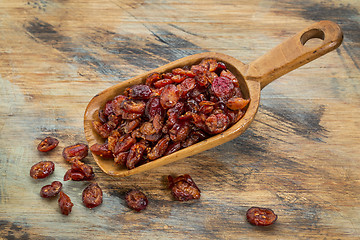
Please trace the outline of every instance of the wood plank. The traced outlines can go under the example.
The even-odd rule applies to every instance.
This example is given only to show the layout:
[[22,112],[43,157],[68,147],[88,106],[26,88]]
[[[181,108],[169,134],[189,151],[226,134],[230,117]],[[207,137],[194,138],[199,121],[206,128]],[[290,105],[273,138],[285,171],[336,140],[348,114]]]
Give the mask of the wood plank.
[[[0,239],[81,239],[87,237],[93,239],[250,239],[255,238],[278,239],[356,239],[360,234],[360,176],[359,172],[360,114],[359,105],[360,25],[358,19],[360,4],[355,0],[328,1],[314,0],[295,1],[283,0],[252,1],[214,0],[193,1],[93,0],[89,1],[71,0],[3,0],[0,9]],[[88,182],[64,182],[64,190],[71,198],[75,205],[69,217],[60,213],[56,200],[40,199],[39,192],[41,187],[55,180],[61,180],[69,166],[60,155],[65,146],[85,141],[83,130],[83,114],[90,99],[101,90],[174,60],[196,53],[214,51],[230,55],[246,63],[250,63],[304,27],[322,19],[337,22],[342,28],[345,36],[343,44],[336,50],[282,77],[264,88],[261,93],[261,106],[253,124],[243,135],[223,145],[157,169],[124,178],[113,178],[102,173],[90,155],[84,160],[95,169],[95,180],[104,190],[104,203],[93,210],[86,209],[81,202],[81,194]],[[200,201],[175,202],[166,186],[166,175],[189,173],[202,191]],[[261,228],[250,225],[245,218],[246,209],[254,205],[272,208],[279,216],[278,221],[270,227]],[[144,212],[136,213],[127,207],[124,200],[124,192],[135,187],[142,189],[149,197],[149,206]],[[47,179],[34,181],[29,175],[30,166],[41,160],[53,160],[56,165],[55,173]],[[37,152],[36,147],[40,140],[49,134],[61,140],[59,146],[47,155]]]

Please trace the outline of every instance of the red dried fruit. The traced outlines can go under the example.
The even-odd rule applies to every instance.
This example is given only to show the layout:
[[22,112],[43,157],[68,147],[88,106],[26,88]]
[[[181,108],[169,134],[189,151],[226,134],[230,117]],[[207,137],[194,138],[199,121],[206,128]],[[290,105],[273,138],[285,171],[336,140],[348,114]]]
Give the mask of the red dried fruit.
[[212,91],[214,92],[215,96],[222,100],[226,100],[230,98],[232,96],[234,88],[234,84],[233,83],[229,78],[225,77],[219,77],[215,78],[212,85],[211,86]]
[[267,226],[273,224],[277,219],[277,215],[271,209],[267,208],[252,207],[246,211],[246,217],[249,223],[250,223],[257,226]]
[[65,173],[64,177],[64,181],[71,180],[75,181],[79,181],[90,180],[94,178],[94,173],[92,167],[78,160],[74,160],[72,163],[71,168]]
[[150,153],[147,154],[149,160],[154,160],[163,156],[168,146],[170,139],[168,135],[165,136],[165,137],[159,140],[155,146],[151,149]]
[[156,81],[160,79],[161,75],[159,73],[155,72],[151,74],[146,78],[146,85],[150,86]]
[[173,177],[169,175],[168,177],[169,187],[171,190],[171,192],[175,199],[179,201],[186,201],[194,199],[199,199],[201,195],[200,190],[192,179],[189,174],[186,174],[179,176],[174,179]]
[[222,113],[217,113],[219,114],[213,114],[208,117],[205,122],[205,124],[207,128],[209,133],[213,134],[217,134],[222,132],[227,128],[229,124],[229,120],[228,116]]
[[140,142],[136,143],[131,147],[128,155],[126,161],[126,166],[128,169],[132,169],[136,167],[137,164],[141,161],[145,151],[147,147],[143,142]]
[[175,83],[179,83],[183,82],[186,78],[186,76],[184,75],[176,75],[172,77],[171,80]]
[[195,88],[196,87],[196,83],[194,78],[186,78],[184,81],[177,85],[178,91],[179,89],[179,94],[180,98],[185,98],[189,92]]
[[30,176],[35,179],[40,179],[48,177],[48,176],[54,172],[55,168],[55,164],[51,161],[40,161],[32,166],[30,170]]
[[122,137],[122,140],[120,140],[116,143],[114,151],[115,156],[116,155],[120,153],[120,152],[124,152],[129,150],[133,144],[134,145],[136,143],[136,139],[129,135],[126,135]]
[[162,79],[157,81],[153,84],[155,88],[160,89],[158,88],[162,88],[168,85],[173,83],[173,81],[174,80],[170,79],[165,78],[167,79]]
[[142,113],[136,113],[130,112],[123,110],[121,115],[122,117],[122,119],[129,120],[134,120],[141,117],[142,115]]
[[171,108],[175,106],[179,99],[179,92],[177,88],[174,84],[170,84],[165,86],[160,96],[160,102],[163,108],[167,109]]
[[90,151],[96,155],[105,158],[113,158],[113,152],[108,149],[108,145],[107,143],[103,144],[100,144],[96,143],[90,147]]
[[[104,144],[93,145],[91,150],[100,156],[114,157],[114,162],[129,169],[172,153],[178,150],[192,145],[214,134],[221,133],[238,121],[244,114],[248,100],[244,100],[235,75],[228,70],[225,64],[214,59],[203,59],[198,65],[179,67],[165,73],[153,73],[146,78],[146,84],[135,85],[127,88],[123,94],[106,103],[103,109],[99,109],[99,121],[94,122],[94,128],[100,136],[107,139]],[[78,172],[69,171],[67,178],[83,179],[84,175]]]
[[82,200],[84,205],[88,208],[93,208],[98,206],[102,203],[103,199],[103,193],[101,189],[97,183],[92,183],[84,189],[82,195]]
[[147,85],[134,85],[132,86],[126,90],[128,97],[132,99],[141,100],[149,99],[152,93],[152,92],[151,88]]
[[145,103],[144,101],[124,100],[126,101],[123,101],[122,106],[124,110],[125,111],[131,113],[135,113],[140,114],[144,113],[146,104]]
[[160,98],[158,97],[154,97],[149,100],[146,105],[145,112],[146,117],[150,119],[148,120],[152,120],[156,115],[161,115],[159,116],[164,117],[165,113],[165,111],[162,107],[160,103]]
[[115,163],[120,165],[122,166],[126,166],[126,163],[127,157],[129,153],[129,151],[125,152],[121,152],[115,156],[114,161]]
[[60,196],[58,200],[58,203],[62,214],[67,215],[71,213],[72,208],[74,205],[71,201],[70,197],[67,195],[62,191],[60,191]]
[[172,74],[177,75],[182,75],[180,76],[186,75],[187,71],[181,68],[176,68],[172,70]]
[[173,73],[169,72],[167,73],[162,74],[162,78],[165,79],[170,79],[174,76]]
[[170,144],[167,148],[164,154],[165,156],[173,153],[177,151],[181,148],[181,144],[180,142],[177,142]]
[[250,100],[237,97],[233,97],[229,99],[226,104],[227,107],[232,110],[243,110],[248,104]]
[[80,160],[84,158],[88,155],[88,145],[80,143],[73,145],[64,148],[62,155],[65,160],[69,162],[71,162],[74,160]]
[[[119,95],[115,97],[111,103],[111,108],[114,115],[119,116],[122,114],[122,103],[123,101],[129,99],[125,96],[123,95]],[[110,112],[109,117],[111,114]]]
[[239,87],[239,83],[236,77],[228,70],[223,70],[225,71],[222,71],[220,75],[221,77],[225,77],[231,80],[233,84],[237,87]]
[[113,129],[109,127],[110,126],[106,123],[103,123],[99,121],[95,120],[92,123],[93,126],[96,131],[102,138],[106,138],[109,137],[110,134]]
[[141,121],[140,119],[136,119],[134,120],[130,120],[126,121],[125,125],[123,127],[122,125],[122,130],[125,134],[130,133],[140,125]]
[[62,187],[62,183],[58,181],[54,181],[50,184],[52,185],[46,185],[42,187],[40,192],[40,196],[44,198],[50,198],[55,196],[61,191]]
[[126,194],[125,199],[128,206],[132,209],[139,212],[140,211],[145,210],[148,204],[148,200],[145,194],[142,192],[138,190],[131,190]]
[[38,151],[43,152],[47,152],[53,149],[57,146],[59,142],[56,138],[51,137],[47,137],[41,141],[38,145],[37,147]]
[[177,142],[179,142],[185,140],[189,133],[190,133],[191,129],[189,125],[185,123],[181,123],[183,124],[176,124],[169,130],[169,134],[172,141]]
[[205,67],[206,70],[212,72],[216,70],[218,66],[218,62],[214,59],[203,59],[200,64],[201,66]]

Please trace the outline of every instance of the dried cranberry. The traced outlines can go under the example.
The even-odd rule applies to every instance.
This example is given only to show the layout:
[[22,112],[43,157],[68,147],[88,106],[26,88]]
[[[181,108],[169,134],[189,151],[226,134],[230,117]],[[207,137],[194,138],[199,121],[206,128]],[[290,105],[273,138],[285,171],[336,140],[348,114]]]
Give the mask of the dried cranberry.
[[64,177],[64,181],[70,180],[77,181],[90,180],[94,178],[94,173],[92,167],[78,160],[74,160],[72,163],[71,168],[65,173]]
[[128,169],[132,169],[136,167],[136,166],[142,159],[145,151],[147,147],[146,146],[143,142],[138,142],[140,143],[135,143],[130,149],[128,156],[127,155],[126,165]]
[[175,106],[179,99],[179,92],[177,88],[174,84],[170,84],[165,86],[160,96],[160,102],[163,108],[167,109],[171,108]]
[[277,215],[271,209],[267,208],[251,207],[251,208],[247,210],[246,216],[248,221],[252,224],[258,226],[267,226],[273,224],[277,219]]
[[55,196],[61,191],[62,187],[62,183],[58,181],[54,181],[50,184],[52,185],[46,185],[42,187],[40,192],[40,196],[44,198],[50,198]]
[[159,97],[155,97],[153,98],[152,98],[147,102],[145,110],[145,114],[150,120],[154,118],[157,115],[161,115],[159,116],[164,117],[165,113],[165,111],[162,107],[160,103],[160,99]]
[[171,79],[163,79],[156,81],[154,84],[153,83],[154,87],[158,89],[161,88],[162,88],[168,85],[173,83],[174,81]]
[[113,129],[113,128],[110,127],[107,123],[103,123],[99,121],[95,120],[92,123],[93,126],[96,132],[103,138],[107,138],[110,134]]
[[71,213],[73,205],[74,205],[71,201],[70,197],[64,193],[65,192],[60,191],[60,196],[58,200],[58,203],[62,214],[67,215]]
[[114,154],[116,155],[122,152],[128,151],[131,147],[133,145],[136,143],[136,139],[129,135],[125,135],[122,139],[122,140],[117,142],[115,146]]
[[38,151],[43,152],[47,152],[53,149],[57,146],[59,142],[56,138],[51,137],[47,137],[41,141],[37,147]]
[[226,105],[229,109],[234,110],[241,110],[245,108],[249,102],[249,100],[237,97],[232,97],[234,98],[231,98],[227,101]]
[[159,80],[161,76],[160,75],[159,73],[155,72],[151,74],[146,78],[146,85],[151,86],[155,81]]
[[120,165],[122,166],[126,166],[126,163],[127,157],[129,153],[129,151],[125,152],[121,152],[116,155],[114,159],[114,161],[115,163]]
[[167,134],[164,138],[160,139],[147,156],[149,160],[154,160],[164,155],[165,152],[168,146],[170,139],[168,135]]
[[100,144],[96,143],[90,147],[90,151],[96,155],[105,158],[113,158],[113,152],[108,149],[108,145],[107,143],[103,144]]
[[169,187],[171,190],[171,192],[175,199],[179,201],[186,201],[194,199],[199,199],[201,195],[199,189],[195,183],[192,179],[189,174],[186,174],[179,176],[174,179],[173,177],[169,175],[168,178],[169,183]]
[[181,148],[181,142],[177,142],[170,144],[167,148],[164,154],[164,155],[168,155],[173,153],[177,151]]
[[145,210],[148,204],[148,200],[145,194],[142,192],[138,190],[131,190],[126,194],[125,199],[128,206],[132,209],[139,212],[140,211]]
[[71,162],[74,160],[80,160],[84,158],[88,155],[88,145],[79,143],[78,144],[72,145],[64,148],[62,155],[63,157],[66,161]]
[[40,161],[32,166],[30,170],[30,176],[35,179],[40,179],[48,177],[48,176],[54,172],[55,168],[55,164],[51,161]]
[[128,93],[128,96],[132,99],[142,100],[149,99],[152,93],[152,91],[148,85],[134,85],[127,89]]
[[228,116],[222,113],[217,113],[219,114],[213,114],[208,117],[205,122],[205,124],[210,134],[217,134],[222,132],[227,128],[229,124],[229,120]]
[[98,206],[102,203],[103,199],[103,193],[101,189],[97,183],[92,183],[84,189],[82,195],[82,200],[84,205],[88,208],[93,208]]
[[216,60],[214,59],[203,59],[200,64],[201,66],[205,67],[205,69],[212,72],[216,70],[218,66],[218,64]]
[[212,85],[211,84],[211,88],[215,95],[217,97],[220,99],[225,100],[229,99],[232,95],[233,94],[234,86],[233,82],[228,78],[226,77],[219,77],[215,78]]

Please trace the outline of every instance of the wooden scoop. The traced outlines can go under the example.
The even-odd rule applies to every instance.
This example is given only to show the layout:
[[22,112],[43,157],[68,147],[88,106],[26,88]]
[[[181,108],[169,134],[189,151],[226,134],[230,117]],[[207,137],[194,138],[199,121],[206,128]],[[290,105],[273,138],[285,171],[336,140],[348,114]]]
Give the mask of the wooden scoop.
[[[138,173],[173,162],[180,159],[190,156],[219,145],[235,138],[245,131],[253,120],[259,106],[260,96],[261,89],[274,80],[283,75],[329,52],[335,49],[341,44],[343,37],[342,31],[338,25],[330,21],[321,21],[310,26],[279,45],[267,53],[251,63],[247,65],[232,57],[220,53],[208,52],[192,55],[175,61],[143,74],[122,82],[111,87],[94,96],[87,106],[84,117],[84,126],[86,138],[90,146],[96,143],[103,143],[104,141],[95,131],[92,126],[92,120],[98,120],[98,113],[99,109],[103,108],[106,102],[112,99],[117,95],[122,94],[127,87],[137,84],[143,84],[146,78],[150,73],[155,72],[161,73],[170,71],[175,68],[197,64],[204,58],[213,58],[226,64],[227,68],[237,77],[244,97],[251,99],[246,112],[242,119],[225,131],[219,134],[171,154],[129,170],[115,164],[112,159],[104,159],[94,154],[93,157],[100,168],[106,173],[113,176],[122,177]],[[318,38],[323,40],[319,46],[313,47],[309,47],[304,44],[311,38]]]

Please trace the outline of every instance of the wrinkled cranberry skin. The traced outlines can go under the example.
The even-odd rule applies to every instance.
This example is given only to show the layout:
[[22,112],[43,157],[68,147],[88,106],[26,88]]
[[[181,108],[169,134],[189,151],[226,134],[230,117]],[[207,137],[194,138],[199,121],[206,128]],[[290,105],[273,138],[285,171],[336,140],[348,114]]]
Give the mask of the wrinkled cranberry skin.
[[78,160],[74,160],[72,163],[71,168],[65,173],[64,177],[64,181],[72,180],[75,181],[82,181],[89,180],[93,179],[95,175],[93,171],[92,167]]
[[93,208],[99,206],[101,203],[102,205],[103,197],[103,193],[101,189],[98,184],[94,183],[92,183],[83,190],[82,197],[83,204],[88,208]]
[[50,137],[46,137],[46,138],[42,140],[39,144],[37,148],[39,152],[47,152],[53,150],[59,143],[59,142],[56,138]]
[[179,97],[179,92],[177,88],[174,84],[170,84],[165,86],[160,96],[160,102],[163,108],[168,109],[174,107],[178,101],[180,96]]
[[215,78],[212,85],[211,84],[211,88],[215,95],[216,96],[221,99],[226,100],[230,98],[232,94],[234,89],[234,85],[230,78],[224,77],[218,77],[216,78]]
[[84,158],[88,155],[88,145],[79,143],[78,144],[72,145],[64,148],[62,155],[65,160],[69,162],[70,162],[76,159],[76,160],[80,160]]
[[96,143],[90,147],[90,151],[96,155],[105,158],[113,158],[113,153],[108,149],[108,145],[106,144],[100,144]]
[[42,179],[47,177],[54,172],[55,168],[55,164],[51,161],[42,161],[33,165],[30,170],[30,176],[35,179]]
[[128,96],[132,99],[142,100],[149,99],[152,93],[152,91],[148,85],[134,85],[128,89]]
[[175,199],[179,201],[187,201],[195,199],[199,199],[201,195],[200,190],[192,179],[189,174],[184,174],[173,179],[173,177],[169,175],[168,178],[169,183],[169,187],[171,190],[171,192]]
[[58,200],[58,203],[62,214],[67,215],[71,213],[73,205],[74,205],[71,201],[70,197],[64,193],[65,192],[60,191],[60,196]]
[[274,223],[277,219],[277,215],[272,210],[268,208],[252,207],[247,211],[246,215],[248,222],[254,225],[259,226],[268,226]]
[[55,181],[50,184],[52,185],[46,185],[42,187],[40,192],[40,196],[44,198],[50,198],[56,196],[61,191],[62,187],[62,183],[58,181]]
[[148,204],[148,200],[145,194],[142,192],[138,190],[131,190],[126,194],[125,199],[128,206],[132,209],[138,212],[142,211],[142,210],[146,209],[146,208]]

